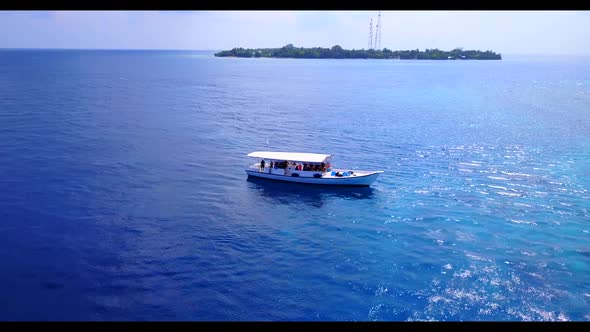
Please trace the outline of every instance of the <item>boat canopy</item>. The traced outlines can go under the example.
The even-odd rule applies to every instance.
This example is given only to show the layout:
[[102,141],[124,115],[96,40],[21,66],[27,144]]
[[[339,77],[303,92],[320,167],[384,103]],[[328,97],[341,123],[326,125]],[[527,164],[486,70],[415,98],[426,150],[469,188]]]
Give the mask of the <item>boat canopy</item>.
[[257,152],[248,153],[248,157],[252,157],[257,158],[275,160],[281,160],[303,162],[320,163],[325,161],[328,158],[332,156],[328,154],[302,153],[282,152],[255,151]]

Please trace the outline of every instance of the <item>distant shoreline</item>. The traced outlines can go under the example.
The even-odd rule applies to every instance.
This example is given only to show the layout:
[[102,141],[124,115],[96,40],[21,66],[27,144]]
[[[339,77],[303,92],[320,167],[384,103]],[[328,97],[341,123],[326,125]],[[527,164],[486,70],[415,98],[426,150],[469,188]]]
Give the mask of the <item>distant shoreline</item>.
[[502,60],[502,55],[492,51],[466,50],[459,48],[449,51],[444,51],[437,49],[426,49],[425,51],[415,50],[404,50],[392,51],[385,48],[381,50],[369,49],[371,50],[346,50],[337,45],[330,48],[312,48],[294,47],[291,43],[281,48],[250,49],[236,48],[215,53],[216,57],[258,58],[290,58],[313,59],[395,59],[404,60],[408,59],[421,60]]

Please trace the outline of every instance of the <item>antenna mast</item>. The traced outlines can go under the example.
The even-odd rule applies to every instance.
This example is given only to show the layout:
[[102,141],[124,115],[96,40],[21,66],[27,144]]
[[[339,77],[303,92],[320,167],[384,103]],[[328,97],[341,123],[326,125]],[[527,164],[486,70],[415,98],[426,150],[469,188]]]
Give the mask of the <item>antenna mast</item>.
[[374,43],[375,48],[380,49],[381,49],[381,32],[382,28],[381,17],[381,11],[379,11],[377,24],[376,28],[375,39],[375,45]]
[[372,17],[370,21],[369,33],[369,37],[368,48],[369,50],[373,49],[373,36],[372,21]]

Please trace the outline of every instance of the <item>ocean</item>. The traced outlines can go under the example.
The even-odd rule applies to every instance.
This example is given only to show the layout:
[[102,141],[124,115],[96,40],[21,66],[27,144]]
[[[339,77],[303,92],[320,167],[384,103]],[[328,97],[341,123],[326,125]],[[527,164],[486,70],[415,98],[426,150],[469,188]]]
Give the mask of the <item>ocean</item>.
[[[590,57],[506,56],[500,61],[471,61],[218,58],[205,51],[0,50],[0,320],[152,320],[245,321],[590,321]],[[249,179],[243,169],[254,162],[245,155],[259,150],[332,153],[335,167],[385,171],[370,188],[327,188]]]

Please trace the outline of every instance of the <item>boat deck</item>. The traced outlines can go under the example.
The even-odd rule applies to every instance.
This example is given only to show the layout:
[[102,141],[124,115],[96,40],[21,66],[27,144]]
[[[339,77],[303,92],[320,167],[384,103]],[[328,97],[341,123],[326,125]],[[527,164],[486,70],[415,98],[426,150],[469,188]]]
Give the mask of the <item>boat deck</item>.
[[[373,171],[353,170],[339,169],[332,169],[328,172],[314,171],[303,171],[292,169],[275,168],[271,168],[267,166],[263,169],[260,166],[260,164],[256,164],[249,167],[248,171],[261,173],[266,174],[288,176],[293,176],[293,174],[297,174],[298,177],[307,178],[318,178],[314,175],[318,174],[322,176],[319,178],[349,178],[354,177],[365,176],[376,173]],[[343,174],[340,176],[336,175],[338,174]]]

